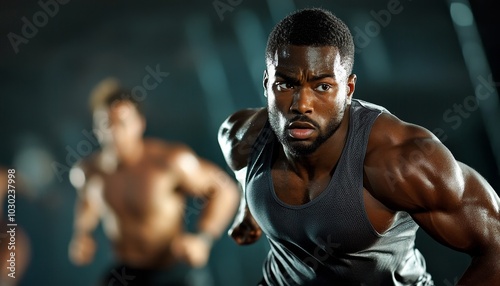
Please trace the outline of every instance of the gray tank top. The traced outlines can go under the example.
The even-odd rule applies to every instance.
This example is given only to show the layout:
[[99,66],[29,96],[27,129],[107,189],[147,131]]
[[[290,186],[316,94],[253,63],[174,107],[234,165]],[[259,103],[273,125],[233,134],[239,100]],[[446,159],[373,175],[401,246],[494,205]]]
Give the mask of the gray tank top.
[[413,243],[418,226],[406,212],[398,212],[392,225],[384,234],[379,234],[372,226],[365,211],[363,195],[363,170],[365,153],[371,128],[375,120],[385,109],[379,106],[359,100],[353,100],[350,109],[350,120],[346,143],[328,186],[319,196],[303,205],[289,205],[280,200],[275,193],[271,174],[272,154],[276,139],[268,124],[261,131],[254,145],[249,161],[246,177],[246,198],[249,209],[269,240],[271,249],[264,263],[263,272],[265,281],[270,285],[433,285],[430,275],[426,272],[424,259]]

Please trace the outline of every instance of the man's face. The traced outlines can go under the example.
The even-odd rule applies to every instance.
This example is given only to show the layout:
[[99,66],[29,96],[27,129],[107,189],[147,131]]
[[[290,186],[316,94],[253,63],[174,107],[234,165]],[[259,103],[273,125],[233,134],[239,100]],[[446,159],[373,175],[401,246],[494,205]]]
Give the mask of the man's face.
[[340,125],[346,108],[350,103],[356,80],[355,74],[350,77],[342,64],[337,48],[330,46],[315,47],[311,46],[299,46],[289,45],[277,51],[272,60],[268,60],[267,69],[264,75],[264,86],[268,100],[268,110],[271,127],[286,150],[292,154],[298,156],[311,154],[323,143],[334,134]]
[[141,139],[144,131],[145,125],[144,118],[139,113],[132,103],[125,101],[120,101],[115,103],[114,103],[108,108],[97,109],[94,113],[94,129],[99,140],[102,145],[113,146],[116,148],[121,149],[131,143]]

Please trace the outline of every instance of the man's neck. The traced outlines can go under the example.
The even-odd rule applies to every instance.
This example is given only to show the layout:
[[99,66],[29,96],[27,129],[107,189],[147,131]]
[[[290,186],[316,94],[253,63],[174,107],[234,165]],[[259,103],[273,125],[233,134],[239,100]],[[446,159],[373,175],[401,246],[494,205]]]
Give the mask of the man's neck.
[[127,145],[125,150],[119,150],[119,154],[120,162],[126,165],[133,165],[140,161],[142,157],[144,149],[144,144],[142,140],[142,139],[138,141],[129,145]]
[[126,166],[130,166],[134,165],[139,162],[142,158],[144,149],[144,143],[142,139],[135,142],[131,142],[128,144],[119,148],[115,146],[105,149],[103,153],[106,153],[107,157],[113,157],[117,164],[118,165]]

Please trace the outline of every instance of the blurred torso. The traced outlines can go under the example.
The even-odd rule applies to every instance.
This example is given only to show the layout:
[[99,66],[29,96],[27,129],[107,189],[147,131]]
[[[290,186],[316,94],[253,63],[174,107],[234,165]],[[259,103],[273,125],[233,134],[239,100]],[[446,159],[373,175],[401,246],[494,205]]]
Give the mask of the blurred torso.
[[172,264],[175,260],[171,251],[171,244],[176,235],[182,233],[185,199],[178,187],[178,181],[175,172],[169,164],[168,159],[169,150],[166,145],[145,141],[144,152],[139,161],[131,166],[117,166],[113,172],[105,172],[99,169],[88,178],[96,183],[96,199],[101,204],[103,226],[106,234],[111,241],[118,259],[123,263],[137,267],[163,267]]

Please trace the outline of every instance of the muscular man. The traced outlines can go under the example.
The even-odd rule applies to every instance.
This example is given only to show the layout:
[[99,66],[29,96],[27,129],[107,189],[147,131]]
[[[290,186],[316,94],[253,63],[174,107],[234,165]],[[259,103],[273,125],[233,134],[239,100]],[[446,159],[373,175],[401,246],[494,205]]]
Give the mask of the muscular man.
[[[138,103],[128,91],[112,88],[107,90],[103,86],[94,95],[92,101],[95,131],[103,149],[81,161],[70,172],[71,181],[78,191],[74,224],[74,232],[69,249],[69,257],[77,266],[90,263],[96,248],[92,233],[101,218],[106,235],[111,241],[119,265],[109,270],[101,285],[117,285],[124,282],[118,280],[117,275],[129,285],[192,285],[194,279],[188,275],[188,265],[197,268],[206,264],[213,240],[218,238],[232,219],[238,203],[237,186],[227,174],[214,164],[199,157],[185,145],[168,143],[153,139],[144,139],[145,120]],[[197,233],[188,233],[183,229],[189,220],[196,219],[199,212]],[[186,199],[189,195],[196,197],[186,213]]]
[[267,103],[267,108],[242,110],[230,116],[220,127],[219,142],[227,162],[244,186],[246,199],[229,234],[240,244],[252,243],[264,232],[270,242],[271,250],[264,264],[262,285],[434,285],[430,276],[426,271],[424,259],[413,243],[418,225],[438,241],[452,248],[469,254],[473,261],[459,281],[459,285],[496,285],[500,279],[500,199],[490,185],[475,170],[455,160],[449,150],[428,130],[401,120],[380,106],[352,98],[355,89],[356,75],[352,73],[354,48],[351,34],[343,22],[328,11],[317,9],[305,9],[286,17],[271,31],[266,48],[266,68],[263,81]]

